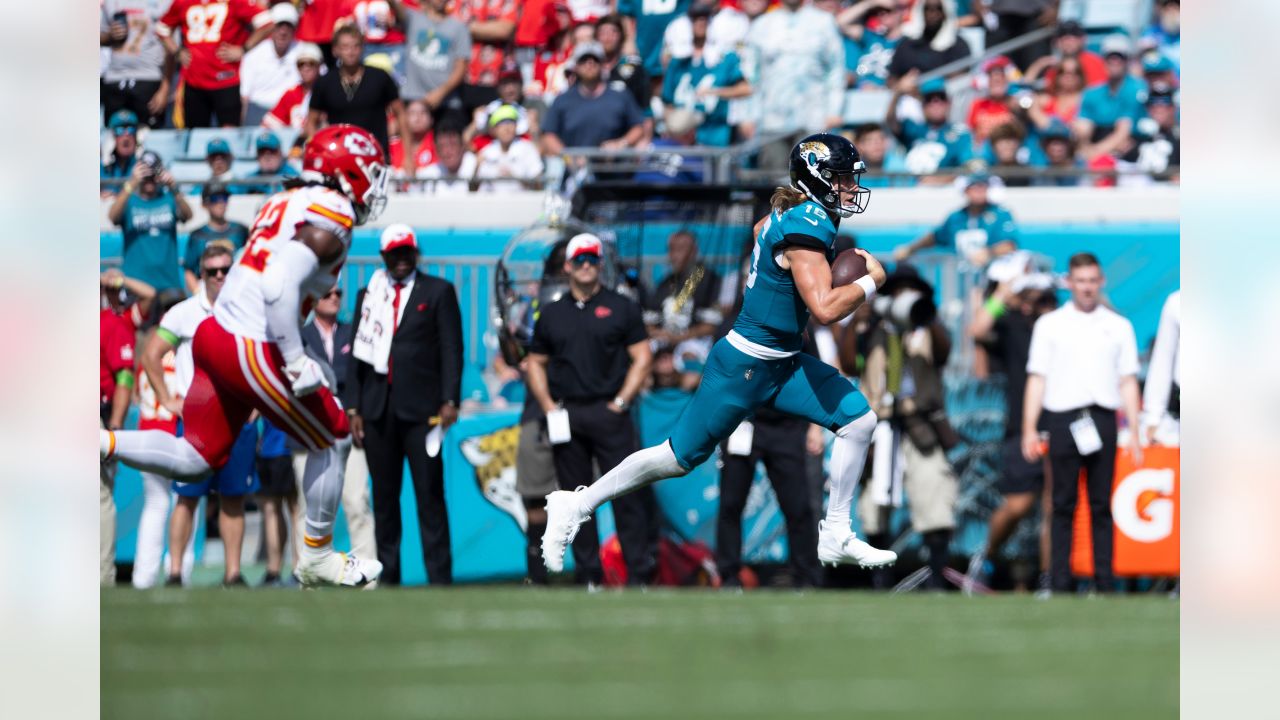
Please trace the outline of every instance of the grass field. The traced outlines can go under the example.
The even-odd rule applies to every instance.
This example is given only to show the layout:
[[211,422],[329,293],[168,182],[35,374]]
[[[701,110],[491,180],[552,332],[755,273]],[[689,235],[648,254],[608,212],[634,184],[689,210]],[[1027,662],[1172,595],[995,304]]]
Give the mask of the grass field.
[[1178,603],[1163,597],[1061,598],[1039,602],[1027,596],[886,595],[846,592],[725,594],[709,591],[604,592],[483,587],[450,590],[338,591],[107,590],[101,595],[101,689],[103,718],[308,718],[483,718],[519,720],[541,718],[1170,718],[1178,716]]

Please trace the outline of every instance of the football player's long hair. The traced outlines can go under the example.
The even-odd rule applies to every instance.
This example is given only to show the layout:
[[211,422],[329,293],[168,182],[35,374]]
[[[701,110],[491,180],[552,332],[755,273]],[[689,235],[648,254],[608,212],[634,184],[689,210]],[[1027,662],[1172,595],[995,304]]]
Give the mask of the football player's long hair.
[[777,187],[770,199],[770,205],[775,212],[783,212],[801,204],[808,199],[807,195],[803,192],[791,187]]

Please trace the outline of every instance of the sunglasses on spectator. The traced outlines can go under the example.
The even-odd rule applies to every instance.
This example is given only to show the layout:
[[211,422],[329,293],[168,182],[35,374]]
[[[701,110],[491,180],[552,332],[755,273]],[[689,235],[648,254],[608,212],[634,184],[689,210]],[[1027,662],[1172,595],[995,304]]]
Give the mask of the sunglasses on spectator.
[[601,259],[599,255],[589,254],[583,254],[575,257],[571,260],[572,264],[579,267],[585,264],[589,264],[593,266],[597,266],[601,263]]
[[119,137],[125,135],[136,135],[138,127],[130,125],[116,127],[114,130],[114,136]]
[[203,273],[204,277],[211,278],[221,276],[225,276],[229,273],[230,267],[228,264],[227,266],[211,267],[207,267],[203,268]]
[[229,202],[229,194],[211,194],[205,198],[205,202],[210,204],[217,203],[224,203]]
[[322,299],[327,299],[332,297],[341,298],[342,292],[340,289],[334,288],[324,295]]

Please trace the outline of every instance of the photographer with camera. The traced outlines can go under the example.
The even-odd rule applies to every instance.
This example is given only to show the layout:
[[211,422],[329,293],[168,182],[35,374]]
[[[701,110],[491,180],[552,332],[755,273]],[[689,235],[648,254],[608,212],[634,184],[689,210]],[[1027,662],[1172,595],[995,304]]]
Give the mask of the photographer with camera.
[[[878,547],[890,546],[888,520],[892,508],[900,505],[904,488],[909,499],[912,529],[920,534],[929,553],[929,589],[940,590],[947,586],[943,574],[949,555],[949,545],[955,526],[954,506],[959,484],[944,453],[959,441],[945,414],[942,374],[951,348],[951,339],[937,316],[934,288],[912,267],[901,262],[887,278],[873,305],[882,319],[873,331],[861,387],[879,419],[874,436],[870,477],[857,508],[869,542]],[[873,585],[881,589],[888,585],[888,574],[878,570],[873,577]]]
[[168,288],[184,288],[177,246],[177,225],[192,218],[192,209],[177,188],[175,179],[165,168],[158,154],[147,150],[135,163],[129,180],[124,183],[108,211],[108,220],[121,227],[123,237],[122,270],[125,275],[145,282],[161,293]]

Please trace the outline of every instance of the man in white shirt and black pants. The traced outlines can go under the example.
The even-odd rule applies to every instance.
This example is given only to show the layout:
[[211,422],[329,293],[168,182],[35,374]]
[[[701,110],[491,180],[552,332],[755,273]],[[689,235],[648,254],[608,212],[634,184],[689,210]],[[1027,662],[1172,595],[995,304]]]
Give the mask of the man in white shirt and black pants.
[[1086,471],[1091,522],[1096,586],[1099,592],[1111,592],[1114,585],[1112,566],[1113,529],[1110,502],[1116,460],[1117,438],[1116,410],[1122,405],[1133,430],[1129,435],[1129,450],[1140,463],[1142,448],[1136,426],[1139,409],[1137,344],[1131,322],[1099,303],[1104,278],[1096,256],[1081,252],[1070,258],[1068,278],[1072,301],[1041,318],[1034,327],[1029,354],[1022,434],[1022,452],[1029,462],[1042,457],[1039,428],[1048,431],[1048,452],[1053,484],[1051,538],[1051,579],[1054,592],[1071,590],[1070,554],[1079,474],[1082,468]]

